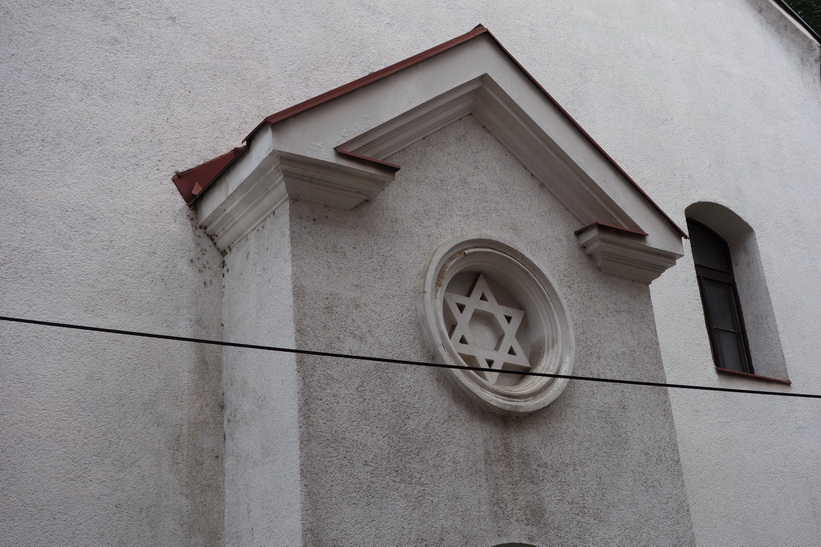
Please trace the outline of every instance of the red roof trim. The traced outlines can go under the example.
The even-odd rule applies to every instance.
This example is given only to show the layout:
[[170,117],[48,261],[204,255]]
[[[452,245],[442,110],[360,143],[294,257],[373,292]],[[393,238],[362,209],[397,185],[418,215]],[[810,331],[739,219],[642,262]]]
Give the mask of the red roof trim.
[[[686,232],[679,227],[603,149],[506,49],[487,28],[480,24],[469,32],[399,62],[271,115],[265,118],[243,141],[248,143],[263,125],[276,123],[377,81],[407,68],[483,34],[487,34],[501,50],[522,72],[534,85],[576,128],[619,173],[624,176],[648,203],[657,210],[682,237],[687,238]],[[241,152],[247,149],[247,145],[175,176],[173,180],[189,205],[234,162]],[[179,179],[184,176],[190,178],[185,183],[186,193],[181,187]],[[385,163],[375,159],[359,157],[375,163]],[[351,156],[351,153],[337,149],[337,152]],[[211,164],[221,165],[220,169],[215,170]],[[191,191],[199,186],[197,194]],[[194,178],[197,182],[191,183]]]
[[181,172],[178,171],[172,178],[172,180],[188,205],[189,205],[199,197],[205,189],[209,186],[240,156],[247,150],[247,145],[244,145],[195,167]]
[[485,33],[490,32],[480,24],[469,32],[401,61],[317,96],[266,117],[242,142],[247,142],[265,123],[273,124],[341,96],[410,67],[418,63]]
[[[266,124],[272,124],[290,117],[407,68],[482,34],[490,32],[483,26],[479,25],[469,32],[425,51],[313,98],[268,116],[245,137],[243,146],[183,172],[178,172],[172,179],[188,205],[192,204],[216,179],[230,167],[247,148],[255,133]],[[338,149],[338,153],[353,157],[398,170],[398,166]]]
[[682,238],[688,238],[687,233],[674,222],[625,171],[581,126],[539,83],[498,40],[489,30],[486,30],[487,34],[491,37],[494,42],[509,58],[528,78],[554,105],[598,151],[605,159],[615,167],[617,171],[629,181],[634,187],[668,222],[679,234]]

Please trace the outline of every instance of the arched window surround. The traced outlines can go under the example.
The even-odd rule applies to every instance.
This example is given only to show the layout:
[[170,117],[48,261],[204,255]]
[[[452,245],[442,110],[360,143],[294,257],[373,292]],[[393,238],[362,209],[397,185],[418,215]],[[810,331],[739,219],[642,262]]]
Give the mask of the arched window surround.
[[[702,299],[707,327],[707,331],[714,357],[714,363],[718,372],[740,375],[790,384],[785,361],[754,230],[749,224],[733,211],[719,204],[708,202],[697,202],[688,207],[685,212],[689,224],[694,221],[704,226],[724,241],[731,263],[730,271],[735,293],[734,300],[746,348],[747,370],[734,370],[723,367],[720,359],[716,357],[716,348],[714,334],[711,329],[707,300]],[[696,265],[701,294],[704,298],[704,283],[701,275],[706,271]],[[691,252],[695,242],[691,240]]]

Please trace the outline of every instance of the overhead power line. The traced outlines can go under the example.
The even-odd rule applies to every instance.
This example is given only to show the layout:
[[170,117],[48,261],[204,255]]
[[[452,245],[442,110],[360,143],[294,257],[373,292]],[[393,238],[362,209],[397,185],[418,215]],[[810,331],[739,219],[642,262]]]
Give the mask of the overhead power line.
[[[483,372],[484,368],[429,362],[359,355],[243,343],[134,331],[29,319],[16,317],[0,316],[0,321],[120,335],[227,347],[322,357],[433,368],[468,370]],[[609,378],[510,370],[504,373],[511,374],[604,383],[706,391],[821,399],[821,394],[808,394],[707,386]]]

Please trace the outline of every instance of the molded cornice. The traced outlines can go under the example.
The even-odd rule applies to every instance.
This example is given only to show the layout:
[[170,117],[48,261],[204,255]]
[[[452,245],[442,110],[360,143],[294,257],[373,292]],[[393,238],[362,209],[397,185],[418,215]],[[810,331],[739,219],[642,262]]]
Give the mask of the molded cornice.
[[[399,168],[384,161],[393,154],[466,115],[472,114],[579,220],[579,226],[606,225],[617,228],[618,236],[584,233],[586,248],[604,249],[593,255],[602,271],[646,282],[655,277],[634,268],[611,268],[602,256],[624,255],[624,264],[649,259],[652,270],[668,262],[656,258],[682,255],[681,231],[510,55],[483,27],[431,50],[267,118],[249,137],[247,146],[176,176],[174,181],[190,202],[195,201],[200,222],[224,250],[258,224],[286,199],[299,199],[347,209],[377,197]],[[629,244],[614,245],[611,238],[629,234]]]

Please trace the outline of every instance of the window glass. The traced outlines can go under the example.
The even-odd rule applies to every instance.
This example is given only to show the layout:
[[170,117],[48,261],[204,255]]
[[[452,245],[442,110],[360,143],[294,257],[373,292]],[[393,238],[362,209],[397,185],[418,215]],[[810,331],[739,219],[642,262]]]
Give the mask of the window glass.
[[725,242],[720,237],[707,227],[694,221],[688,220],[688,226],[694,260],[697,265],[728,273],[732,273],[732,268],[729,251]]
[[704,317],[715,366],[721,371],[743,372],[786,384],[790,383],[777,325],[755,232],[752,226],[732,210],[713,202],[695,202],[685,209],[690,246],[702,302]]
[[741,333],[718,330],[715,334],[717,339],[718,345],[719,360],[721,364],[721,368],[742,372],[749,372],[746,363],[746,358],[744,354],[744,345]]
[[698,282],[704,308],[705,320],[714,360],[715,366],[721,369],[750,373],[754,373],[742,317],[729,248],[726,242],[709,228],[688,218],[688,226]]
[[733,286],[729,284],[705,278],[702,281],[703,290],[705,291],[705,301],[707,304],[709,316],[714,327],[739,331],[740,327],[735,308]]

